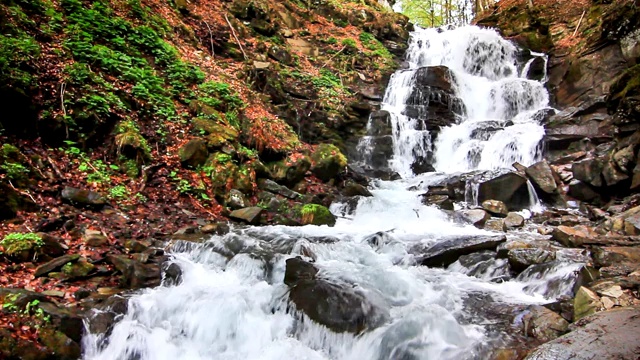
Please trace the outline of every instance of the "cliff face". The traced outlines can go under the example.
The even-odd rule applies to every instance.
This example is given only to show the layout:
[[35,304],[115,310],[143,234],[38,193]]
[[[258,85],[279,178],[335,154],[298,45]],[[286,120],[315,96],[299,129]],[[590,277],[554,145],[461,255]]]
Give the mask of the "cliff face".
[[[216,222],[231,217],[239,221],[262,224],[333,224],[335,219],[326,208],[344,186],[346,159],[343,153],[365,128],[368,114],[380,104],[386,78],[395,68],[405,49],[410,27],[407,18],[371,0],[357,1],[171,0],[147,0],[10,0],[0,3],[0,219],[1,272],[0,287],[27,288],[36,292],[0,292],[3,304],[36,300],[53,304],[39,292],[49,290],[67,304],[106,288],[134,288],[158,284],[163,256],[148,249],[154,240],[165,240],[179,229],[176,236],[224,231]],[[36,329],[21,302],[0,318],[0,322],[18,324],[14,333],[0,332],[0,357],[48,356],[58,351]],[[76,337],[55,332],[58,343],[78,341]],[[12,348],[26,348],[26,354],[11,353]],[[88,294],[74,294],[79,285]]]
[[[547,131],[546,143],[548,160],[556,163],[556,169],[564,180],[564,189],[570,197],[604,206],[611,200],[621,199],[634,192],[640,184],[640,168],[637,164],[638,139],[640,135],[639,114],[638,61],[640,53],[640,27],[635,20],[640,12],[636,1],[590,1],[566,2],[533,1],[534,7],[529,7],[526,1],[501,1],[491,13],[478,18],[478,24],[498,27],[504,35],[510,37],[526,49],[549,54],[549,78],[548,85],[552,98],[552,105],[561,111],[545,120]],[[578,167],[571,164],[580,161]]]

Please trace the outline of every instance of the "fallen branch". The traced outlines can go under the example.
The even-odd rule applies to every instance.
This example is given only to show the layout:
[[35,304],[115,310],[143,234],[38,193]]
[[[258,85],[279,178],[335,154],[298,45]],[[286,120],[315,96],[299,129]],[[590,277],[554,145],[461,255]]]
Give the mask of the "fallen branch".
[[572,36],[573,37],[575,37],[577,33],[579,28],[580,28],[581,23],[586,13],[586,10],[584,10],[581,17],[575,30]]
[[230,28],[232,32],[232,34],[238,45],[242,53],[245,60],[247,60],[247,56],[236,34],[235,30],[229,20],[226,14],[224,16],[226,21]]
[[23,195],[25,195],[29,197],[34,203],[37,203],[35,199],[29,192],[20,190],[15,187],[14,186],[10,180],[8,182],[11,188],[15,191]]
[[65,177],[60,170],[53,161],[48,155],[45,155],[47,161],[58,177],[64,179]]
[[203,20],[203,21],[206,25],[208,29],[210,37],[210,41],[211,51],[212,56],[215,56],[214,48],[213,39],[212,31],[209,25],[206,21]]

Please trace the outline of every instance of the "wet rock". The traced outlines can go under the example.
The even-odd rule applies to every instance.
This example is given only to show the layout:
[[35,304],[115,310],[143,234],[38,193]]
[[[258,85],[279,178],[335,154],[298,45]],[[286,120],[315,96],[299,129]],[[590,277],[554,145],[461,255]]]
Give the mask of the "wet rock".
[[467,269],[464,273],[469,276],[472,276],[483,279],[487,279],[493,281],[500,279],[502,281],[510,279],[510,274],[508,262],[503,259],[496,259],[496,253],[492,251],[484,251],[461,256],[457,259],[460,265]]
[[306,156],[301,156],[295,159],[285,159],[268,165],[269,171],[271,175],[271,178],[277,182],[286,186],[293,186],[304,178],[306,173],[311,167],[311,160]]
[[453,211],[454,209],[454,205],[450,198],[446,195],[428,195],[422,197],[422,203],[426,205],[434,205],[441,209]]
[[517,272],[521,272],[531,265],[544,263],[556,260],[556,253],[538,248],[530,248],[528,249],[514,249],[509,251],[507,256],[512,269]]
[[80,316],[72,309],[56,306],[55,304],[48,302],[42,302],[38,304],[38,308],[42,310],[44,314],[49,316],[50,321],[54,328],[60,331],[74,341],[80,343],[84,330],[83,318]]
[[263,209],[259,207],[249,207],[232,211],[229,216],[230,218],[248,223],[254,225],[259,223]]
[[107,260],[114,265],[117,270],[121,272],[123,276],[122,281],[123,285],[131,289],[135,289],[159,286],[161,281],[161,270],[159,265],[155,264],[145,264],[134,260],[125,255],[115,255],[111,254],[107,256]]
[[77,261],[81,256],[77,254],[72,254],[70,255],[65,255],[54,259],[48,262],[37,267],[33,277],[38,277],[46,275],[51,272],[55,271],[63,267],[65,264]]
[[219,223],[215,223],[204,225],[200,230],[201,232],[205,234],[213,234],[221,236],[226,234],[230,231],[230,227],[227,223],[217,222]]
[[502,232],[506,231],[506,227],[505,224],[504,219],[494,218],[490,218],[492,219],[487,220],[484,226],[484,229],[487,230],[491,231]]
[[557,186],[554,177],[553,171],[546,160],[544,160],[539,162],[532,165],[526,169],[526,173],[536,187],[548,194],[552,194],[556,192]]
[[100,231],[87,229],[89,230],[85,230],[84,237],[84,241],[86,245],[93,247],[99,247],[108,244],[108,238]]
[[163,275],[164,285],[179,285],[182,281],[182,276],[183,272],[179,265],[175,263],[171,263],[166,266],[166,262],[163,266]]
[[433,267],[445,267],[456,261],[460,256],[469,254],[480,251],[487,250],[495,251],[499,244],[506,241],[504,234],[499,236],[465,236],[439,240],[438,242],[417,256],[419,263],[426,266]]
[[640,331],[640,310],[636,308],[621,308],[599,313],[576,324],[571,332],[539,347],[527,356],[525,360],[560,360],[583,359],[605,359],[636,360],[640,354],[638,347],[637,335]]
[[208,155],[207,145],[205,141],[201,139],[192,139],[182,146],[179,150],[179,154],[180,161],[183,166],[187,166],[195,168],[202,165],[207,161]]
[[524,221],[525,221],[524,217],[519,214],[513,212],[509,212],[504,220],[505,227],[508,229],[520,228],[524,226]]
[[348,181],[345,185],[344,189],[342,190],[342,194],[346,196],[360,196],[369,197],[373,196],[371,192],[365,187],[353,181]]
[[86,315],[89,332],[93,334],[109,336],[116,322],[121,319],[128,310],[128,299],[125,298],[119,295],[112,295],[105,300],[91,306],[92,310]]
[[329,144],[319,144],[311,156],[311,159],[313,163],[311,170],[316,177],[326,182],[336,177],[338,173],[344,171],[347,165],[347,159],[335,145]]
[[52,328],[46,327],[39,330],[39,341],[46,347],[48,351],[52,353],[55,359],[66,360],[75,360],[81,357],[81,349],[79,344],[68,337],[63,333]]
[[379,110],[371,113],[368,127],[367,131],[367,135],[372,136],[388,136],[392,135],[392,130],[390,117],[390,113],[386,110]]
[[481,203],[487,200],[498,200],[503,202],[509,209],[518,210],[525,208],[529,206],[529,191],[527,185],[526,186],[527,179],[516,173],[507,173],[490,180],[480,183],[478,190],[478,201]]
[[504,202],[496,200],[486,200],[482,202],[482,208],[484,209],[494,216],[505,217],[508,215],[509,211],[507,207],[504,203]]
[[281,195],[289,199],[295,200],[303,197],[301,194],[294,191],[271,180],[265,179],[259,179],[257,185],[262,190],[268,191],[272,193]]
[[580,287],[576,293],[574,300],[574,316],[573,320],[577,321],[584,317],[594,314],[601,309],[603,306],[601,301],[597,294],[591,290],[585,287]]
[[372,303],[363,295],[357,292],[350,286],[336,284],[316,277],[317,269],[312,265],[300,259],[287,259],[285,274],[285,281],[290,287],[289,297],[298,310],[302,311],[312,320],[336,332],[344,332],[359,333],[376,328],[384,323],[389,316],[387,311]]
[[491,217],[489,213],[481,209],[472,209],[470,210],[464,210],[460,211],[461,216],[467,221],[475,226],[479,228],[483,228],[487,220],[489,220]]
[[569,323],[559,315],[543,306],[533,305],[528,308],[522,320],[523,324],[523,333],[528,336],[530,336],[544,342],[552,340],[564,334],[568,329]]
[[316,204],[307,204],[302,206],[299,210],[300,214],[300,221],[302,225],[323,225],[334,226],[336,222],[335,216],[324,206]]
[[66,186],[63,190],[61,194],[62,198],[67,201],[73,204],[93,206],[96,207],[103,207],[106,203],[106,199],[99,193],[88,190],[80,189]]

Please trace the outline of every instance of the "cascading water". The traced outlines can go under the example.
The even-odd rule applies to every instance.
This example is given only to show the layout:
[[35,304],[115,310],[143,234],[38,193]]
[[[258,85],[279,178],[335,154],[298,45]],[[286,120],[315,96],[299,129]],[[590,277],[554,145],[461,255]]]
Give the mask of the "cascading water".
[[[422,205],[419,192],[406,190],[420,184],[425,187],[447,175],[436,174],[389,182],[379,181],[374,184],[371,197],[360,199],[357,208],[348,218],[341,217],[334,228],[316,226],[294,227],[277,226],[234,229],[226,236],[214,236],[203,244],[179,242],[172,247],[173,262],[183,270],[180,283],[143,291],[130,297],[128,311],[117,323],[109,334],[87,334],[83,341],[85,359],[195,360],[200,359],[250,360],[255,359],[480,359],[507,337],[508,328],[496,329],[488,309],[543,303],[568,292],[570,279],[575,276],[575,264],[568,267],[561,257],[551,267],[510,279],[505,271],[506,261],[498,259],[486,260],[486,266],[464,264],[459,260],[447,269],[429,268],[418,264],[420,250],[451,237],[486,235],[492,233],[467,225],[457,224],[440,210]],[[410,174],[412,160],[434,151],[438,169],[496,168],[514,160],[529,163],[537,158],[536,147],[543,130],[529,115],[546,105],[547,98],[540,84],[516,77],[515,48],[491,31],[468,27],[450,31],[420,30],[414,33],[407,58],[412,70],[422,66],[444,64],[455,70],[455,89],[466,108],[458,123],[442,130],[433,150],[429,145],[429,132],[423,124],[402,113],[415,81],[415,70],[401,71],[395,74],[385,96],[384,107],[391,114],[394,142],[393,167],[403,174]],[[323,279],[355,289],[388,314],[383,323],[375,329],[358,334],[335,333],[292,308],[288,300],[288,286],[284,284],[285,259],[299,256],[314,263]],[[471,136],[488,118],[497,123],[495,134],[481,139]],[[334,204],[331,209],[335,214],[343,210],[342,204]]]

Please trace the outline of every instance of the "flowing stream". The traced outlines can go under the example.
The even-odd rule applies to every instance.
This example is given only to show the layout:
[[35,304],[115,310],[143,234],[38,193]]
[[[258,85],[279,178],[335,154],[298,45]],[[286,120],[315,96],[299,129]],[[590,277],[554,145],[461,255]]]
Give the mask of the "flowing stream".
[[[478,259],[470,262],[457,261],[446,269],[430,268],[416,264],[416,250],[450,237],[490,234],[474,227],[457,223],[442,211],[422,204],[419,195],[429,186],[458,171],[510,167],[515,160],[528,165],[540,158],[539,143],[544,131],[536,120],[535,113],[547,106],[548,97],[542,83],[520,77],[528,64],[517,64],[517,48],[491,31],[469,26],[451,30],[420,29],[413,33],[407,57],[411,69],[397,72],[391,81],[382,106],[392,114],[394,143],[392,166],[404,178],[396,181],[377,181],[371,186],[374,197],[360,199],[356,209],[350,212],[344,204],[333,204],[331,210],[340,216],[335,227],[318,226],[290,227],[281,226],[236,228],[225,236],[214,236],[203,244],[179,242],[172,249],[173,260],[182,270],[181,283],[142,291],[130,298],[128,311],[109,335],[89,334],[84,338],[84,359],[194,359],[250,360],[255,359],[483,359],[494,348],[506,343],[515,325],[508,315],[529,304],[545,303],[570,293],[578,266],[572,253],[558,255],[557,265],[540,270],[531,269],[514,278],[509,278],[505,259]],[[333,332],[294,310],[288,299],[288,288],[283,281],[286,260],[296,255],[313,262],[322,278],[355,288],[377,306],[388,310],[389,316],[385,323],[375,329],[358,335]],[[454,72],[456,93],[465,104],[466,111],[457,123],[443,129],[432,144],[429,132],[420,130],[416,120],[403,115],[404,105],[412,88],[414,68],[444,64]],[[413,176],[409,167],[415,156],[432,150],[438,173]],[[522,231],[510,233],[509,238],[536,240],[536,235]],[[493,130],[481,136],[473,135],[488,127]]]

